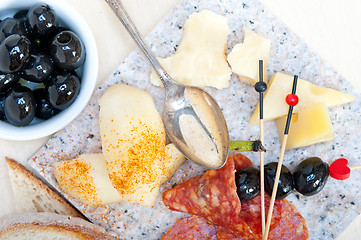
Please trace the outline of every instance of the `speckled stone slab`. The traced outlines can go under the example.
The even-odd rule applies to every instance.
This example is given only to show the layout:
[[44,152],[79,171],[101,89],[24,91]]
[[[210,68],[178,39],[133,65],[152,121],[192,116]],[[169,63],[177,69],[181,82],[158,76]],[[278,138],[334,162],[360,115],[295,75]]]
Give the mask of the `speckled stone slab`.
[[[242,27],[246,26],[270,39],[272,43],[268,73],[269,77],[278,71],[297,75],[301,78],[321,86],[333,88],[353,95],[357,98],[353,103],[329,109],[335,132],[335,140],[324,143],[285,152],[284,164],[293,171],[296,165],[303,159],[317,155],[329,163],[340,157],[348,158],[351,166],[357,164],[361,151],[359,141],[361,134],[360,121],[361,111],[360,94],[344,79],[328,65],[298,37],[294,34],[257,0],[183,0],[177,6],[157,27],[146,39],[156,55],[163,57],[171,55],[175,51],[182,35],[182,27],[187,17],[193,12],[208,9],[225,16],[231,29],[228,44],[227,53],[237,43],[243,41]],[[158,109],[162,110],[163,90],[153,86],[149,82],[151,66],[139,51],[134,51],[103,85],[97,89],[88,105],[78,118],[64,129],[53,136],[50,140],[29,162],[35,170],[60,191],[59,187],[54,177],[52,167],[53,162],[73,158],[83,153],[101,153],[101,146],[98,119],[98,99],[109,86],[118,83],[125,83],[150,92],[155,99]],[[288,198],[298,209],[305,218],[309,231],[310,239],[335,239],[361,211],[361,174],[355,171],[349,179],[341,182],[330,178],[321,193],[311,197],[305,197],[293,192]],[[136,204],[122,203],[99,207],[89,207],[68,196],[69,200],[94,222],[119,233],[126,239],[160,239],[163,233],[179,219],[186,214],[170,211],[163,205],[160,194],[154,207],[148,208]],[[230,88],[219,90],[209,88],[205,89],[217,100],[223,111],[229,128],[231,140],[257,139],[259,134],[259,126],[251,126],[247,122],[258,100],[258,96],[252,86],[241,82],[233,74]],[[274,122],[266,122],[265,127],[265,144],[268,151],[265,155],[265,163],[278,160],[280,145],[276,128]],[[174,177],[161,187],[161,192],[190,177],[202,173],[206,170],[188,161],[177,172]],[[259,154],[249,153],[247,155],[257,166]]]

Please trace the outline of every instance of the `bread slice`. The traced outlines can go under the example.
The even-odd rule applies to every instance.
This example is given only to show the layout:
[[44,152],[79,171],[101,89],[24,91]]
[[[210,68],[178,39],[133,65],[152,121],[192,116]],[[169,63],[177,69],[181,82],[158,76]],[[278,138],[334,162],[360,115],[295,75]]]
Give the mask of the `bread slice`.
[[114,234],[105,231],[105,229],[99,226],[86,221],[80,218],[67,216],[53,213],[27,213],[23,214],[17,215],[1,219],[0,220],[0,240],[23,240],[27,239],[46,240],[86,240],[93,239],[116,240],[120,238]]
[[12,159],[6,158],[6,162],[8,166],[9,170],[9,174],[14,195],[15,201],[15,208],[18,213],[33,212],[50,212],[62,214],[71,216],[76,217],[84,217],[78,210],[71,206],[68,202],[58,195],[59,194],[49,187],[24,167],[24,166]]

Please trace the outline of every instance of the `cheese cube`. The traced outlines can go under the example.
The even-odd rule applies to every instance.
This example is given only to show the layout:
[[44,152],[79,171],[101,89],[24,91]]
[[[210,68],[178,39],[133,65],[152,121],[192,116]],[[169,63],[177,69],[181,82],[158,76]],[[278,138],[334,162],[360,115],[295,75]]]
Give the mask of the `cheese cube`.
[[[286,150],[307,146],[318,143],[334,139],[334,132],[327,108],[323,103],[320,103],[304,109],[298,112],[293,114],[291,119],[287,142]],[[287,115],[276,120],[276,124],[278,129],[279,134],[281,143],[282,143],[284,135],[284,131],[287,118]]]
[[[282,117],[288,113],[289,106],[285,100],[286,96],[292,92],[293,76],[277,72],[271,79],[268,85],[268,88],[264,96],[264,112],[263,116],[265,121],[267,121]],[[318,103],[324,103],[327,107],[331,107],[351,102],[354,100],[354,96],[333,89],[320,87],[302,79],[298,79],[296,94],[299,96],[299,103],[294,108],[294,112],[297,112],[303,109]],[[259,103],[255,109],[249,121],[250,124],[259,124]]]
[[[203,10],[200,12],[191,14],[185,23],[183,35],[182,39],[177,50],[173,55],[166,58],[157,58],[162,66],[174,80],[181,84],[191,86],[204,87],[208,86],[220,89],[229,87],[230,83],[231,70],[226,60],[225,51],[230,30],[225,17],[208,10]],[[157,86],[163,86],[154,70],[150,77],[151,83]]]
[[248,28],[244,27],[243,29],[244,33],[244,41],[234,46],[232,50],[229,54],[227,58],[233,72],[237,74],[241,80],[247,83],[254,85],[259,79],[259,60],[263,60],[263,81],[267,82],[267,69],[268,63],[270,56],[270,50],[271,44],[270,40],[263,37],[254,32]]

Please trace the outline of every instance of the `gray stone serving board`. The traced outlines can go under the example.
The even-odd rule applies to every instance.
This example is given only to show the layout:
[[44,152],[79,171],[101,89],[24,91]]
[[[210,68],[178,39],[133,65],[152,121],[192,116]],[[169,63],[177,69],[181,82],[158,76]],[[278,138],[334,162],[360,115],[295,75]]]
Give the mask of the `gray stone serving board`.
[[[320,86],[328,87],[352,94],[356,97],[353,103],[329,109],[335,132],[335,140],[324,143],[285,152],[284,164],[292,171],[301,160],[317,155],[329,163],[340,157],[348,158],[351,166],[357,164],[361,150],[358,142],[361,136],[360,119],[361,113],[360,94],[331,67],[327,64],[311,49],[257,0],[183,0],[166,16],[146,39],[156,55],[163,57],[171,55],[179,44],[182,34],[182,27],[187,17],[193,12],[208,9],[225,16],[231,29],[228,43],[227,54],[235,44],[243,41],[242,27],[246,26],[270,39],[272,43],[268,73],[269,77],[278,71],[296,75]],[[163,89],[152,86],[149,82],[151,66],[139,51],[134,51],[95,92],[86,108],[72,123],[52,137],[29,162],[35,170],[57,189],[61,191],[53,175],[52,164],[56,161],[74,158],[83,153],[101,153],[101,146],[98,119],[98,99],[109,86],[118,83],[125,83],[150,92],[155,99],[158,110],[162,110]],[[321,193],[311,197],[305,197],[294,192],[287,199],[296,206],[306,220],[309,231],[310,239],[335,239],[361,211],[361,174],[355,171],[346,181],[338,181],[330,178]],[[76,207],[95,223],[117,232],[126,239],[160,239],[163,233],[179,219],[188,215],[168,210],[162,202],[160,193],[154,207],[148,208],[129,203],[121,203],[98,207],[89,207],[64,194]],[[257,139],[259,134],[259,126],[251,126],[247,122],[258,100],[258,96],[253,87],[239,81],[233,74],[230,88],[219,90],[211,88],[206,89],[218,102],[224,113],[229,129],[231,140]],[[266,122],[265,127],[265,144],[268,151],[265,155],[265,163],[278,160],[280,145],[276,128],[274,122]],[[205,169],[188,161],[177,172],[174,177],[162,186],[160,192],[170,188],[174,185],[191,177],[203,173]],[[257,165],[259,164],[259,154],[248,152],[247,156]]]

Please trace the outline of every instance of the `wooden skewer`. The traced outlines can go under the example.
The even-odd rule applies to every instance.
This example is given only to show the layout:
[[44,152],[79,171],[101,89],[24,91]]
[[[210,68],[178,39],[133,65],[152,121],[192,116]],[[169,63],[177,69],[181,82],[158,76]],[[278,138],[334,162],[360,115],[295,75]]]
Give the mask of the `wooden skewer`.
[[[264,151],[260,152],[260,183],[261,201],[261,208],[262,226],[262,237],[265,233],[265,202],[264,195],[265,197],[264,184]],[[260,119],[260,140],[262,143],[264,139],[263,132],[263,119]]]
[[352,169],[361,169],[361,165],[356,165],[358,166],[352,166],[348,168]]
[[[264,184],[264,151],[260,152],[260,182],[261,182],[260,186],[261,198],[261,207],[262,225],[262,237],[265,233],[265,202],[264,195],[265,197]],[[261,119],[260,122],[260,139],[262,143],[264,139],[263,132],[263,119]]]
[[[274,183],[269,209],[267,217],[267,221],[264,235],[263,236],[263,240],[267,240],[269,232],[270,225],[271,223],[273,210],[278,186],[279,179],[283,161],[286,146],[287,142],[288,136],[289,127],[292,115],[293,107],[294,106],[298,103],[298,99],[297,97],[297,102],[293,105],[290,104],[285,130],[281,147],[280,155],[277,167],[277,169]],[[296,74],[294,77],[292,92],[292,95],[295,96],[297,83],[298,76]]]
[[[260,152],[260,182],[261,202],[261,210],[262,230],[262,237],[265,233],[265,202],[264,195],[265,197],[264,184],[264,151]],[[259,98],[260,106],[260,140],[263,145],[264,140],[264,136],[263,125],[264,127],[263,120],[263,91],[259,91],[260,96],[260,100]],[[263,79],[263,60],[259,60],[259,81],[262,85]]]
[[[255,90],[260,93],[259,94],[259,102],[260,110],[259,114],[260,118],[260,140],[262,144],[264,140],[263,121],[263,94],[266,90],[267,89],[267,85],[263,80],[263,60],[259,60],[259,80],[255,85]],[[264,235],[265,229],[265,205],[264,194],[265,196],[264,187],[264,152],[260,153],[260,182],[261,202],[261,206],[262,228],[262,236]]]
[[288,134],[284,135],[281,147],[281,151],[279,160],[278,162],[274,185],[268,213],[267,217],[267,221],[264,235],[263,236],[263,240],[267,240],[269,232],[270,225],[271,223],[273,210],[276,196],[280,174],[282,166],[284,154],[287,142]]

